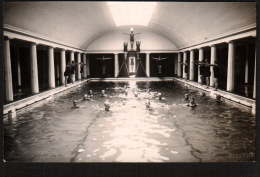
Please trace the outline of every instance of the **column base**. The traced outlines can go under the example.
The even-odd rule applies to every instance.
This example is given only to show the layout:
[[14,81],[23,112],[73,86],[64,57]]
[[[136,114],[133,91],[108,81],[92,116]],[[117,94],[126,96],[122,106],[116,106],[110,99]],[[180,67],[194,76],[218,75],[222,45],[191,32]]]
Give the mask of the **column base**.
[[12,119],[16,117],[16,112],[13,108],[13,110],[10,110],[8,113],[8,119]]

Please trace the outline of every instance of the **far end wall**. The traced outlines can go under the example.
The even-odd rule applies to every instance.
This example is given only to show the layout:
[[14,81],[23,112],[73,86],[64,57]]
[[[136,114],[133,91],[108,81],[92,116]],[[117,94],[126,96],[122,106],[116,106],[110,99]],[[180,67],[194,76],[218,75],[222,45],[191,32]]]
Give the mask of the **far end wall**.
[[[123,46],[124,42],[128,42],[128,50],[132,49],[131,48],[129,35],[121,34],[124,33],[130,33],[129,29],[120,29],[106,34],[99,38],[93,41],[86,49],[88,51],[122,51],[123,53]],[[155,50],[159,51],[168,50],[178,50],[178,49],[175,44],[174,44],[169,40],[163,36],[153,32],[144,30],[145,29],[138,29],[138,28],[134,30],[134,33],[142,33],[134,36],[135,43],[137,41],[141,41],[141,52],[145,50]],[[136,48],[136,44],[134,44],[134,49]]]

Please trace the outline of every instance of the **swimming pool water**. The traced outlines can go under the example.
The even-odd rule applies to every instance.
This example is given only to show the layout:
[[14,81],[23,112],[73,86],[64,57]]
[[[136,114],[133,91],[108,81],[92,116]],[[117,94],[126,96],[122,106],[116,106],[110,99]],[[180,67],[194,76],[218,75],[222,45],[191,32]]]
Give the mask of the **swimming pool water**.
[[[231,105],[224,102],[219,102],[207,96],[202,98],[200,91],[177,82],[169,81],[127,81],[125,82],[91,82],[73,90],[64,93],[60,96],[40,106],[28,108],[22,111],[18,112],[16,120],[4,119],[4,156],[6,161],[51,162],[201,162],[220,162],[255,161],[255,116],[246,108]],[[72,109],[72,103],[74,99],[81,100],[88,90],[93,90],[93,99],[89,101],[79,101],[80,108]],[[193,97],[198,106],[192,108],[187,106],[183,96],[187,93]],[[110,102],[110,112],[104,111],[104,103],[106,99]],[[107,98],[100,97],[102,89],[106,91]],[[128,96],[124,94],[124,86],[127,86]],[[162,93],[163,100],[158,99],[158,92]],[[150,101],[150,108],[146,108],[146,101]],[[134,92],[138,92],[138,97],[134,96]]]

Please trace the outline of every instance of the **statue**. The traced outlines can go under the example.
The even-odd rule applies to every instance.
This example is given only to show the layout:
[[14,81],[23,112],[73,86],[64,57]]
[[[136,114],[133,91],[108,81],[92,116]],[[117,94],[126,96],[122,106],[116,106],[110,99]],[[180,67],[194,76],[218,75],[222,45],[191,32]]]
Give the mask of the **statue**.
[[105,72],[106,66],[102,66],[102,74],[106,74],[106,70]]
[[124,42],[124,52],[127,52],[128,42]]
[[103,61],[106,60],[111,59],[113,58],[105,58],[103,54],[102,58],[95,58]]
[[161,74],[161,70],[162,66],[160,65],[158,65],[158,73]]
[[126,33],[121,33],[123,34],[131,36],[130,37],[131,49],[133,50],[134,39],[134,35],[137,35],[142,33],[138,33],[134,34],[133,31],[135,30],[131,27],[130,29],[131,33],[130,34]]
[[140,47],[141,41],[136,41],[136,52],[140,52]]
[[157,58],[152,57],[152,59],[154,59],[158,61],[158,73],[161,74],[162,72],[162,66],[160,61],[167,59],[167,57],[163,58],[161,58],[160,56]]
[[106,73],[106,66],[104,61],[106,60],[113,59],[111,58],[105,58],[103,54],[102,58],[97,58],[95,59],[102,60],[102,74],[105,75]]
[[160,61],[168,58],[169,57],[161,58],[160,56],[157,58],[152,57],[152,59],[154,59],[158,61]]
[[134,57],[129,57],[130,61],[130,72],[134,72]]

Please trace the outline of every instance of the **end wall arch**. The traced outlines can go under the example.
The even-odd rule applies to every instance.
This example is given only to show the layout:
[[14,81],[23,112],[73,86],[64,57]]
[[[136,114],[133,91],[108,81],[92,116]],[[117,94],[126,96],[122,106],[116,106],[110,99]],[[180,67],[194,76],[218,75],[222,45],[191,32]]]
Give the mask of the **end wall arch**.
[[[108,33],[98,38],[89,44],[86,48],[87,51],[123,51],[123,46],[124,42],[128,42],[128,49],[130,49],[130,45],[129,36],[121,33],[130,33],[129,28],[122,28]],[[135,35],[135,42],[137,41],[141,41],[141,50],[145,50],[147,51],[151,50],[155,51],[172,50],[178,50],[177,46],[174,43],[163,36],[151,31],[146,30],[142,28],[135,28],[134,33],[142,33],[138,35]],[[137,46],[134,46],[134,50],[135,48]]]

